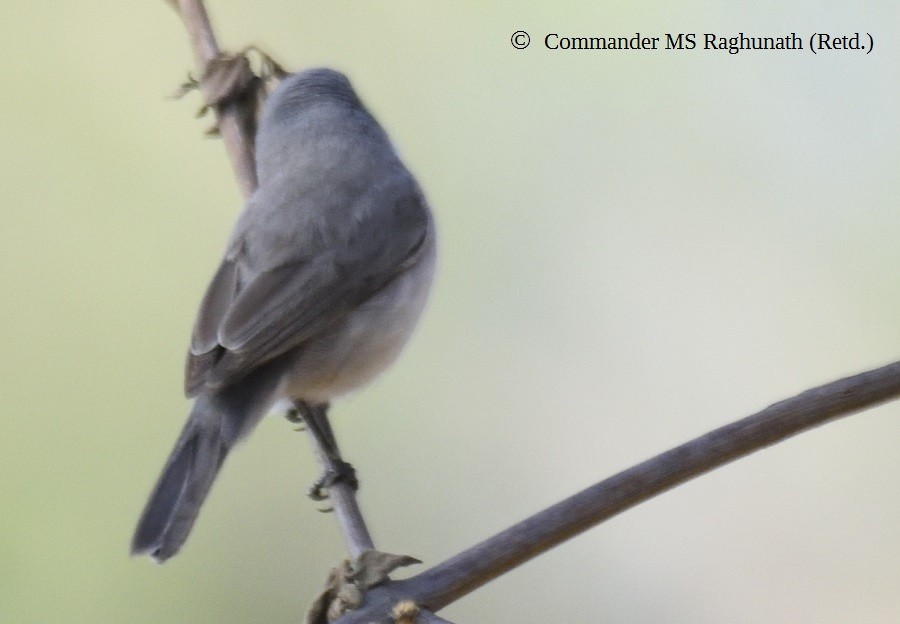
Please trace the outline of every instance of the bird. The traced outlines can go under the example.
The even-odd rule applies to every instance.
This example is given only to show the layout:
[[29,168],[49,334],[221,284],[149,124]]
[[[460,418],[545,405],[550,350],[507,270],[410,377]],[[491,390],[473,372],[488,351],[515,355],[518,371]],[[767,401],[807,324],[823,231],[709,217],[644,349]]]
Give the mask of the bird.
[[[180,551],[226,457],[237,442],[247,437],[266,414],[279,408],[301,416],[338,458],[336,444],[324,417],[331,401],[367,386],[396,360],[415,328],[429,297],[436,261],[436,234],[433,214],[419,184],[402,161],[386,132],[363,104],[345,74],[325,67],[289,74],[267,99],[262,110],[254,147],[258,184],[237,220],[220,263],[201,302],[191,337],[185,370],[185,394],[195,400],[187,420],[141,514],[131,544],[132,555],[148,555],[161,564]],[[322,488],[340,478],[356,483],[351,470],[323,476],[317,484]]]

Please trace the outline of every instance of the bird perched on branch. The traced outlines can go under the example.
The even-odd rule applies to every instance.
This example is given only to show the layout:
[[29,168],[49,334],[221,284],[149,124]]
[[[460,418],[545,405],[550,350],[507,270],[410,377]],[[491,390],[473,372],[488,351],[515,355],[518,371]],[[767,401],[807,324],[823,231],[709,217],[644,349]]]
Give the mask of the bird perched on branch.
[[265,103],[256,137],[256,162],[259,184],[237,221],[222,260],[200,305],[187,359],[185,390],[196,402],[139,520],[132,542],[132,554],[148,554],[161,563],[177,553],[185,541],[226,455],[237,441],[248,435],[265,414],[283,404],[303,416],[312,432],[320,437],[341,471],[324,475],[317,485],[323,489],[339,477],[353,481],[352,470],[340,460],[325,414],[330,400],[368,384],[396,359],[421,315],[430,289],[436,256],[435,227],[429,207],[417,182],[401,161],[383,129],[362,104],[345,75],[328,69],[315,69],[287,76]]

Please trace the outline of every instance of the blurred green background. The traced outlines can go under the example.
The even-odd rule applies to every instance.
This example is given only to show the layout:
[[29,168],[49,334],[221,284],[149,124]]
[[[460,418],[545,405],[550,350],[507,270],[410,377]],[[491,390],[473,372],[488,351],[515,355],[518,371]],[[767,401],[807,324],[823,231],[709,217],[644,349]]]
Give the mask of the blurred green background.
[[[639,3],[235,2],[208,4],[223,47],[260,44],[291,69],[326,64],[343,69],[393,137],[428,193],[440,223],[441,259],[434,296],[421,327],[398,365],[371,388],[332,410],[341,445],[362,475],[361,499],[379,547],[433,564],[615,471],[806,388],[900,357],[900,87],[900,10],[897,3],[738,2]],[[193,64],[183,27],[165,2],[7,3],[0,26],[0,176],[3,192],[0,243],[2,417],[0,497],[0,622],[297,622],[343,548],[332,517],[318,513],[303,493],[317,473],[308,442],[282,419],[269,419],[229,460],[183,553],[162,568],[127,556],[130,531],[190,407],[181,394],[183,356],[197,305],[242,203],[220,143],[200,137],[207,124],[191,118],[200,100],[166,101]],[[896,402],[826,426],[726,467],[626,513],[482,588],[443,612],[457,622],[529,623],[550,622],[896,622],[900,607],[899,406]],[[629,35],[635,33],[873,33],[874,53],[744,52],[550,52],[540,45],[545,33]],[[532,47],[515,51],[509,37],[519,28],[532,32]]]

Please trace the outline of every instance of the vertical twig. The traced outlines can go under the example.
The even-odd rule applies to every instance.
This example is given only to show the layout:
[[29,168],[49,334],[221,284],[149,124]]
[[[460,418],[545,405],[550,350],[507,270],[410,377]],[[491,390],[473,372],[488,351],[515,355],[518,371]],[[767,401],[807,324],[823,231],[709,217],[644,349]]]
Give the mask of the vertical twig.
[[[258,185],[253,154],[254,137],[249,135],[245,127],[241,122],[237,104],[230,103],[217,107],[218,121],[217,125],[225,146],[241,191],[245,199],[251,195]],[[177,0],[177,6],[189,35],[197,64],[202,74],[209,63],[218,57],[221,52],[216,41],[209,19],[202,0]],[[201,80],[201,88],[207,101],[211,101],[207,85]]]
[[[327,487],[330,504],[336,515],[341,532],[351,559],[355,560],[364,552],[375,549],[373,542],[357,502],[355,488],[343,480],[338,480]],[[310,406],[303,404],[298,410],[306,424],[313,447],[319,463],[326,473],[339,471],[336,462],[341,461],[338,446],[328,418],[328,406]]]
[[[245,198],[249,197],[258,186],[253,153],[254,137],[249,132],[246,125],[242,123],[237,104],[227,103],[216,107],[220,135],[224,141],[239,185]],[[329,496],[351,558],[356,558],[362,551],[375,549],[356,499],[355,490],[346,484],[339,482],[329,487]],[[208,64],[221,56],[221,51],[218,45],[202,0],[167,0],[176,6],[188,32],[197,63],[204,74]],[[312,435],[323,471],[329,468],[327,458],[318,447]],[[202,79],[200,85],[207,102],[211,100],[208,86]],[[327,420],[327,414],[322,414],[323,418]]]

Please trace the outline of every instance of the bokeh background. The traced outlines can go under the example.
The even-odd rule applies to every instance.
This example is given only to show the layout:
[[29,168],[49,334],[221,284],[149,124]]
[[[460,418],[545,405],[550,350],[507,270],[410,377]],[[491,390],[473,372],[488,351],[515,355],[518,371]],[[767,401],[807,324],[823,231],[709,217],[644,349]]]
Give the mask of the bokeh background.
[[[585,486],[667,448],[814,385],[896,360],[900,354],[900,89],[900,15],[897,3],[665,2],[296,2],[209,2],[221,43],[231,49],[259,43],[291,69],[326,64],[345,70],[397,143],[433,202],[442,235],[439,276],[427,316],[400,363],[372,388],[338,405],[332,413],[341,444],[362,475],[361,498],[378,546],[435,563]],[[303,493],[317,473],[308,442],[282,419],[270,418],[229,460],[184,552],[162,568],[127,555],[131,529],[190,406],[181,393],[183,356],[195,310],[242,203],[221,144],[201,137],[207,123],[192,118],[200,99],[166,100],[193,65],[184,29],[162,0],[142,2],[9,3],[0,22],[0,291],[0,415],[0,622],[297,622],[343,548],[332,517],[318,513]],[[495,581],[443,612],[457,622],[896,623],[900,607],[900,405],[895,402],[829,425],[725,467],[636,508]],[[627,35],[637,32],[756,34],[873,33],[873,54],[789,52],[550,52],[540,45],[545,33]],[[519,28],[532,32],[531,48],[513,50],[509,36]]]

